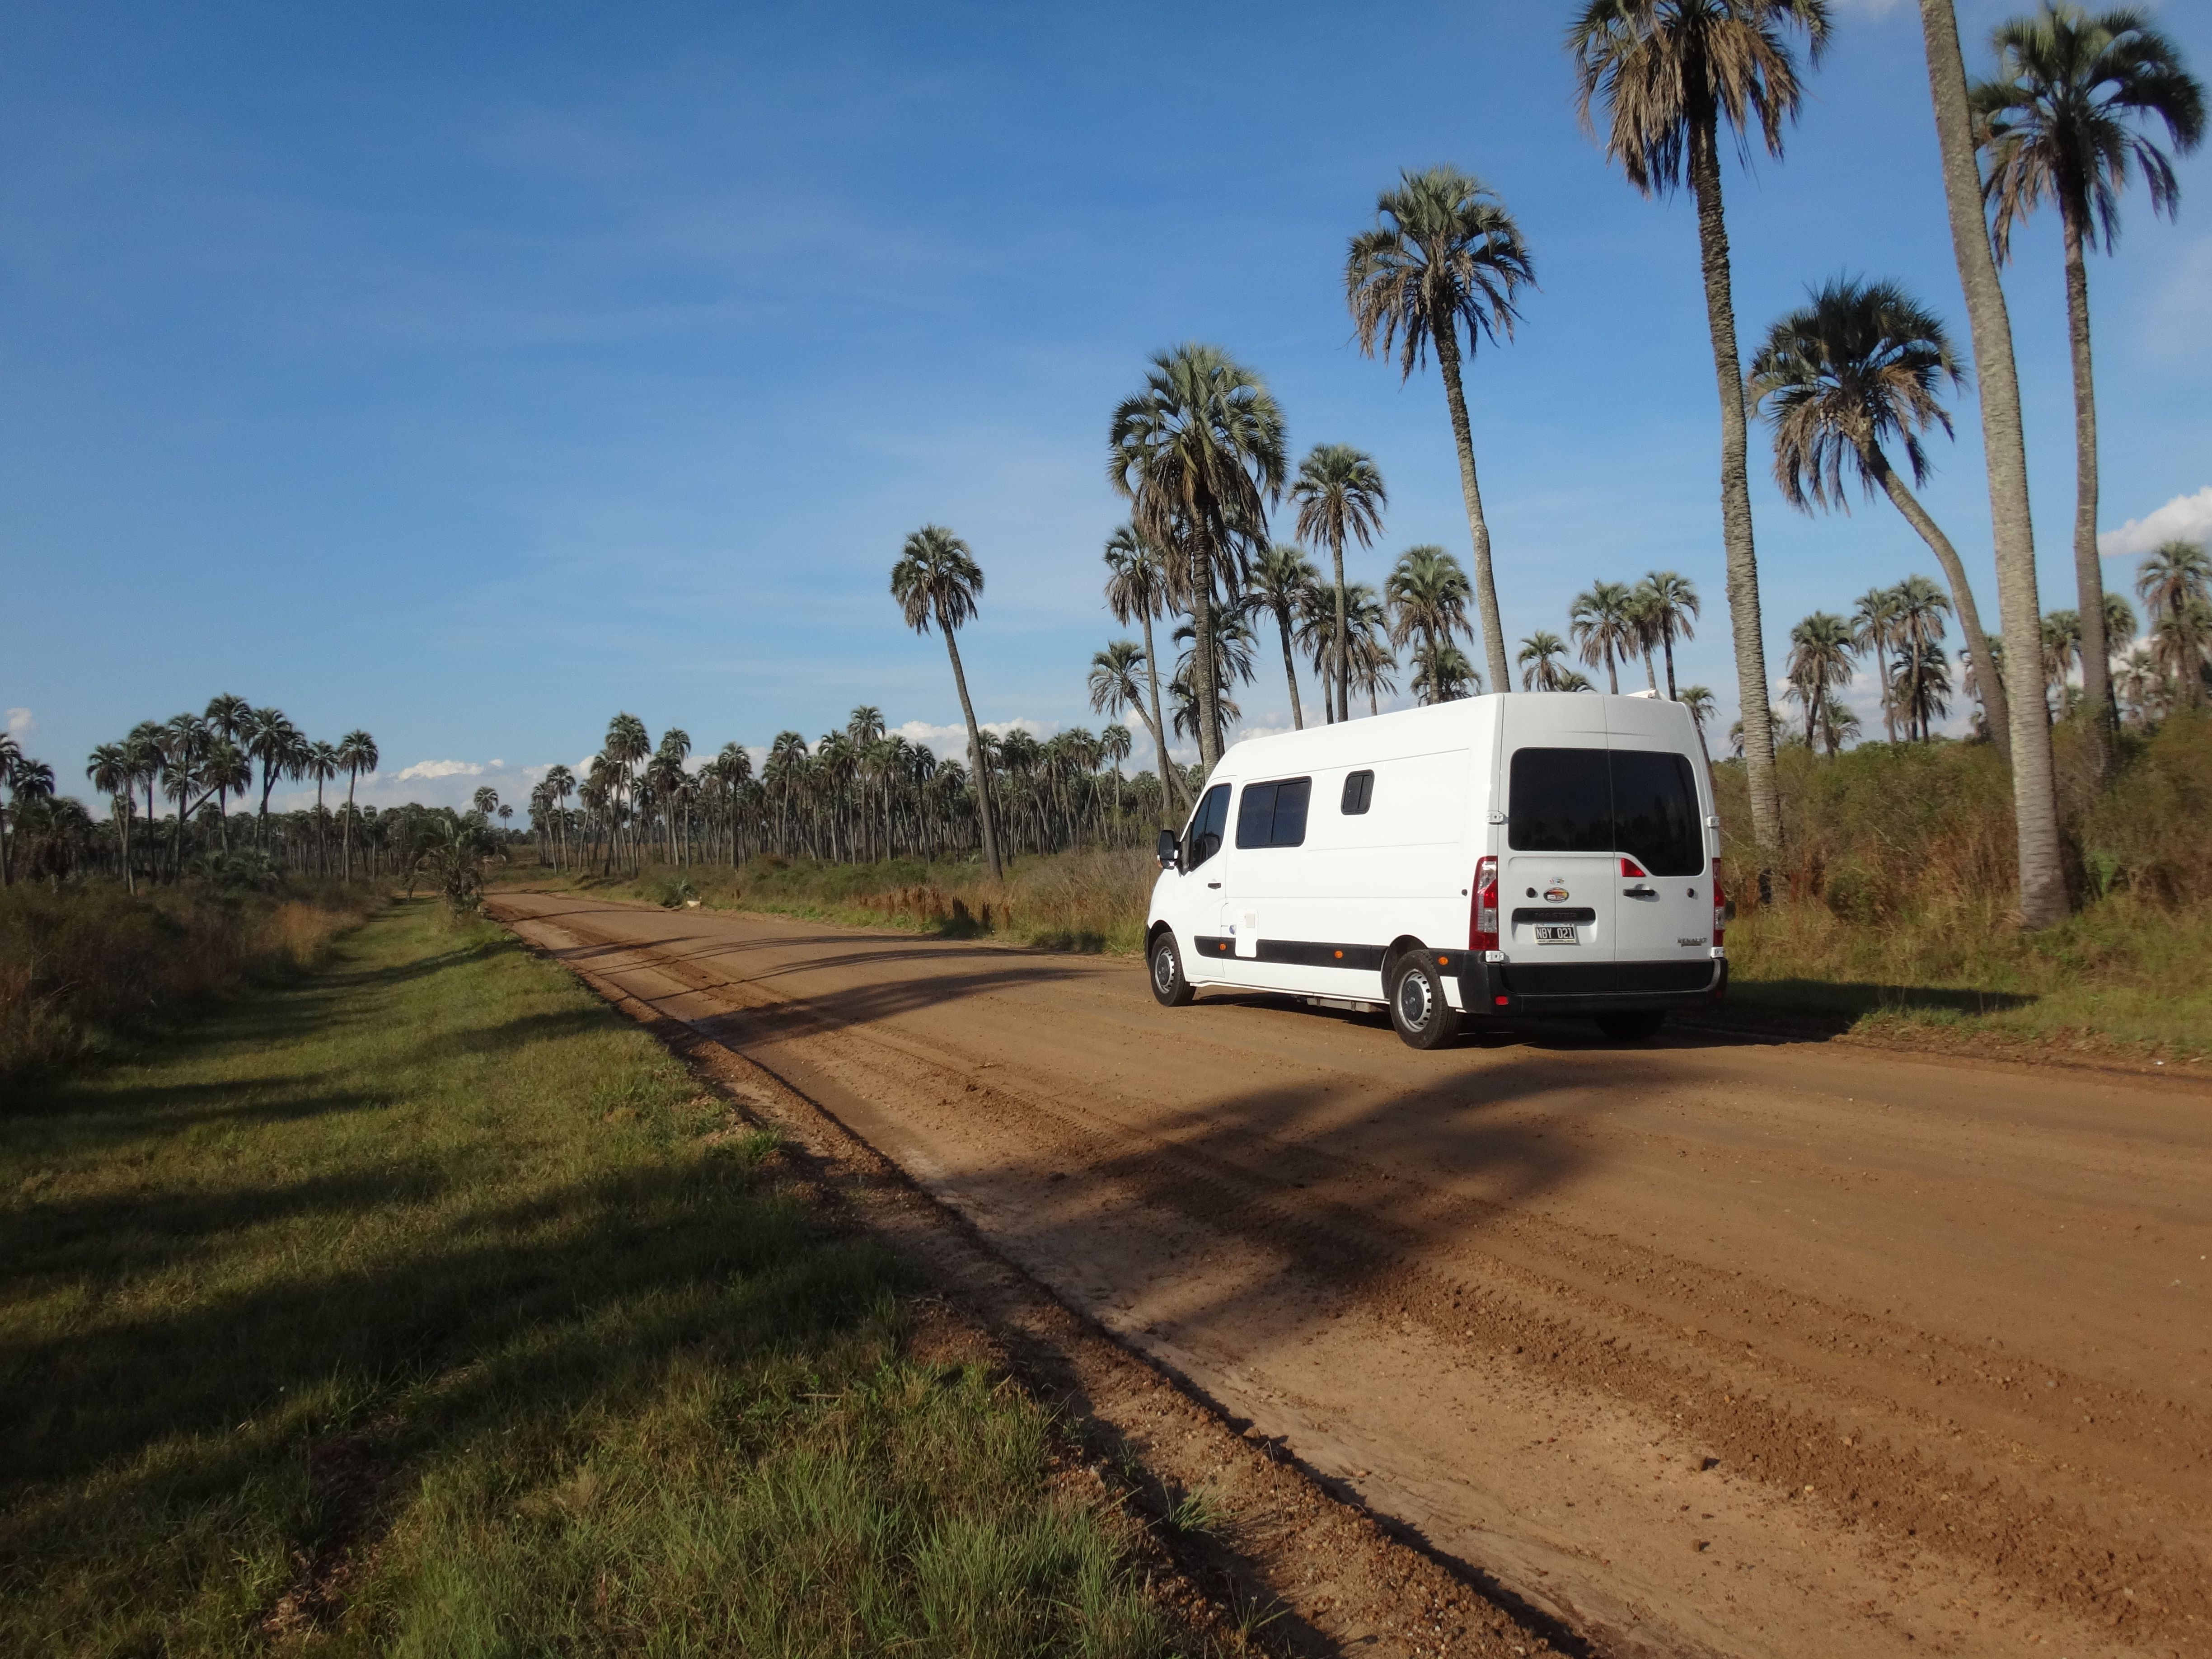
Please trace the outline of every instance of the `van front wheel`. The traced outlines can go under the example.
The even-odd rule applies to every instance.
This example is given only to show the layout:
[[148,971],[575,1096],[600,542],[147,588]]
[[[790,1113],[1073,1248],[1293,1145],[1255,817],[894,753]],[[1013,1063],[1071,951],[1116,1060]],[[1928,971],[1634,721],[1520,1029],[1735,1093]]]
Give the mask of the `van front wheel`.
[[1441,974],[1424,954],[1412,954],[1404,958],[1391,989],[1389,1002],[1392,1024],[1403,1041],[1410,1046],[1425,1050],[1437,1048],[1451,1042],[1459,1030],[1460,1014],[1448,1001]]
[[1148,957],[1149,977],[1153,996],[1163,1006],[1182,1007],[1193,1000],[1194,992],[1185,975],[1173,933],[1164,930],[1154,942]]

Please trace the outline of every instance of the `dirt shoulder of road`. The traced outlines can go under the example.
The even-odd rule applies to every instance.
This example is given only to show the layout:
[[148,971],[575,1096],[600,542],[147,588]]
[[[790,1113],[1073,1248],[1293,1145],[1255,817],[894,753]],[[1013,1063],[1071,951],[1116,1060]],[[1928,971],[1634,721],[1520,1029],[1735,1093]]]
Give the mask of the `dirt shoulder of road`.
[[887,1243],[921,1273],[940,1314],[933,1340],[950,1353],[978,1358],[1054,1410],[1080,1460],[1070,1475],[1139,1517],[1160,1547],[1158,1587],[1199,1628],[1210,1628],[1225,1650],[1310,1655],[1520,1656],[1594,1651],[1575,1632],[1431,1553],[1406,1528],[1356,1503],[1341,1484],[1306,1468],[1248,1422],[1219,1408],[1188,1382],[1132,1351],[994,1250],[966,1220],[928,1194],[895,1163],[784,1079],[680,1020],[661,1014],[604,976],[550,951],[524,919],[502,915],[496,897],[487,911],[657,1038],[743,1118],[777,1133],[830,1207]]

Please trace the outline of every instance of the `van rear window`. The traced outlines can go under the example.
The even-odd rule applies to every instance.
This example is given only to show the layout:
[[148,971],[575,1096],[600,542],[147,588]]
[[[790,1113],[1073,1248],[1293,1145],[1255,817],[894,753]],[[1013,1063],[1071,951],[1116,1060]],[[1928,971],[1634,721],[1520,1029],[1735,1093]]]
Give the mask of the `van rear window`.
[[1557,748],[1524,748],[1514,753],[1510,773],[1509,845],[1516,850],[1620,853],[1634,858],[1654,876],[1699,874],[1705,863],[1693,775],[1686,757],[1671,752]]
[[1304,838],[1311,784],[1310,777],[1245,786],[1238,809],[1237,844],[1239,848],[1301,846]]

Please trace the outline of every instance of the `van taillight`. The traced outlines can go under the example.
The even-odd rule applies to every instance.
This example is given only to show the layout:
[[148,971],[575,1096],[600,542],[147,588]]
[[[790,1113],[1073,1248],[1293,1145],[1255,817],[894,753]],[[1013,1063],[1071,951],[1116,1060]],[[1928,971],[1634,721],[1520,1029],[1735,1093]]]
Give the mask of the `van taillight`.
[[1483,857],[1479,862],[1475,876],[1472,911],[1470,949],[1478,952],[1499,949],[1498,878],[1498,867],[1496,857]]
[[1711,863],[1711,880],[1713,908],[1711,940],[1714,947],[1723,946],[1726,903],[1721,873],[1721,860],[1716,857]]

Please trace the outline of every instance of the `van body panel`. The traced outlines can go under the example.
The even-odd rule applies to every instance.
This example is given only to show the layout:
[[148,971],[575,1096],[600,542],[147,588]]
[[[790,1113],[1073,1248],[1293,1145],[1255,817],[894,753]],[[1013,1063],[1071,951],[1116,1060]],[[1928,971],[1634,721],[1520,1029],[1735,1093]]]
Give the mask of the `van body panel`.
[[[1169,926],[1180,940],[1189,982],[1371,1002],[1383,999],[1388,951],[1413,940],[1439,957],[1448,998],[1477,1013],[1626,1008],[1705,1000],[1717,969],[1704,939],[1686,946],[1692,920],[1710,933],[1711,785],[1694,728],[1679,705],[1586,694],[1495,694],[1237,743],[1217,767],[1182,836],[1184,868],[1163,870],[1155,887],[1148,927]],[[1508,845],[1515,752],[1523,749],[1570,750],[1605,781],[1614,746],[1645,757],[1624,765],[1688,771],[1689,808],[1653,818],[1670,836],[1674,862],[1695,856],[1698,873],[1665,880],[1622,878],[1619,851],[1607,844],[1522,849]],[[1474,866],[1485,855],[1500,859],[1500,960],[1469,961]],[[1188,863],[1198,823],[1215,788],[1229,790],[1219,848],[1195,866]],[[1538,945],[1537,926],[1574,927],[1573,942]],[[1300,823],[1269,804],[1303,798]],[[1680,841],[1685,823],[1704,838],[1686,854]],[[1624,898],[1632,885],[1654,890]]]

